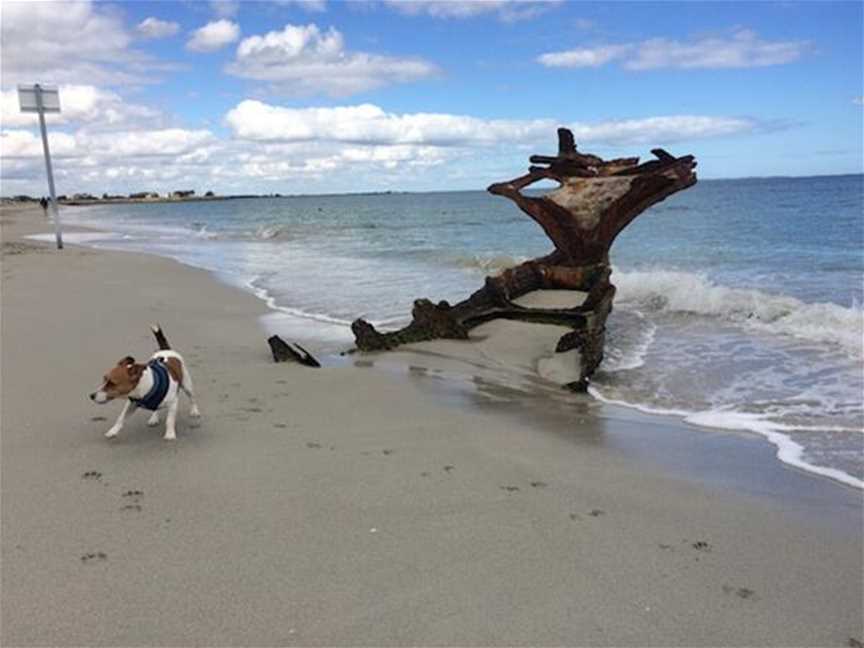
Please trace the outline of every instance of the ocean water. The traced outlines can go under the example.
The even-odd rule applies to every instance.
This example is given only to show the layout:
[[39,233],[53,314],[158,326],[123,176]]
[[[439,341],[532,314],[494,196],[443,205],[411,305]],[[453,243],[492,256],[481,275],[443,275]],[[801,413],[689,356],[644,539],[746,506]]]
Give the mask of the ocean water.
[[[864,314],[862,310],[864,283],[864,176],[848,176],[705,181],[651,208],[622,233],[611,252],[618,293],[609,326],[606,358],[589,392],[599,400],[682,418],[698,426],[750,431],[764,436],[777,446],[780,460],[864,489]],[[480,286],[484,275],[552,249],[539,227],[507,200],[480,192],[313,196],[171,204],[96,206],[64,209],[65,221],[98,228],[103,234],[88,234],[81,240],[93,246],[158,253],[214,272],[227,281],[254,291],[274,308],[268,326],[324,354],[351,346],[350,321],[361,316],[386,329],[407,322],[412,301],[418,297],[458,301]]]

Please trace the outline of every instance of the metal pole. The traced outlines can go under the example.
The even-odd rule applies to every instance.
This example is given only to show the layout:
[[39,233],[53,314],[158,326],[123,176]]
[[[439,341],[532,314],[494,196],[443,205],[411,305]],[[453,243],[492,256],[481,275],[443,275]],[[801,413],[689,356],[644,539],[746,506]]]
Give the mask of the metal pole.
[[45,121],[42,96],[42,90],[39,84],[35,84],[35,96],[38,112],[40,126],[50,195],[55,227],[55,235],[58,249],[63,249],[61,226],[55,191],[54,179],[47,136],[46,122]]

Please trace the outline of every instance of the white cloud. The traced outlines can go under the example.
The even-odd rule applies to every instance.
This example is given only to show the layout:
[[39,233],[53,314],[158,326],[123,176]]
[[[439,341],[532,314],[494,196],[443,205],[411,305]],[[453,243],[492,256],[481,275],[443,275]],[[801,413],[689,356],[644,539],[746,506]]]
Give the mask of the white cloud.
[[[425,113],[389,114],[373,104],[328,108],[288,108],[270,105],[254,100],[245,100],[227,113],[225,121],[239,139],[267,142],[286,142],[331,141],[351,145],[461,147],[509,145],[542,141],[561,124],[553,119],[515,120],[491,120],[462,115]],[[744,118],[678,115],[589,123],[572,122],[568,125],[573,131],[577,142],[608,145],[641,144],[649,143],[660,144],[703,138],[752,132],[760,127],[760,123]]]
[[210,7],[216,15],[222,18],[232,17],[236,15],[239,9],[239,0],[210,0]]
[[141,38],[150,39],[156,39],[165,38],[176,35],[181,27],[176,22],[164,21],[154,17],[149,17],[140,22],[136,27],[136,32]]
[[642,70],[668,68],[694,69],[747,68],[787,64],[798,60],[810,50],[810,44],[806,41],[766,41],[761,39],[752,30],[738,29],[728,37],[710,37],[686,42],[662,38],[656,38],[636,43],[581,48],[544,54],[536,58],[538,62],[549,67],[596,67],[617,59],[626,70]]
[[695,140],[720,136],[729,136],[750,133],[763,126],[750,118],[677,115],[602,122],[591,124],[574,123],[570,126],[576,141],[609,145],[646,145],[655,144],[662,145],[675,142]]
[[276,4],[286,6],[295,6],[305,11],[313,13],[321,13],[327,11],[327,0],[272,0]]
[[864,96],[859,96],[854,98],[853,98],[852,102],[855,104],[860,105],[864,105]]
[[[0,133],[0,146],[3,152],[3,159],[28,158],[35,158],[43,155],[41,138],[32,131],[18,130],[5,130]],[[50,148],[52,156],[57,157],[73,156],[78,154],[77,144],[74,136],[61,132],[50,132],[48,138]]]
[[490,14],[496,15],[500,19],[506,22],[514,22],[531,19],[561,4],[564,0],[384,0],[385,4],[402,14],[417,16],[421,15],[439,18],[465,19]]
[[599,67],[629,52],[629,46],[617,46],[613,45],[593,48],[584,48],[543,54],[536,60],[547,67]]
[[[48,123],[65,124],[70,123],[89,124],[96,128],[109,128],[133,122],[139,127],[160,122],[163,117],[160,111],[145,106],[127,102],[114,92],[87,85],[60,85],[59,89],[61,108],[61,113],[47,115]],[[0,91],[0,114],[3,127],[18,126],[34,126],[37,122],[37,116],[32,113],[21,113],[19,107],[17,90]]]
[[[49,133],[49,145],[53,156],[60,157],[95,158],[100,160],[127,159],[140,157],[177,156],[190,153],[202,146],[214,142],[214,136],[207,130],[189,130],[173,128],[169,129],[130,131],[115,133],[95,133],[81,130],[74,134],[55,131]],[[41,139],[35,132],[26,130],[5,130],[0,134],[4,158],[24,158],[39,157],[43,156]]]
[[[590,123],[553,119],[492,119],[445,113],[393,113],[369,103],[336,107],[288,108],[251,100],[240,102],[224,116],[230,135],[220,138],[208,129],[140,128],[140,118],[124,114],[111,132],[99,128],[106,117],[100,106],[110,105],[116,96],[96,88],[83,88],[65,111],[69,120],[62,127],[49,129],[59,193],[126,193],[142,190],[166,191],[179,188],[213,189],[219,193],[341,191],[395,188],[427,189],[436,184],[462,187],[479,186],[514,167],[522,169],[527,153],[554,149],[556,127],[569,125],[583,151],[606,147],[614,158],[616,147],[650,144],[662,146],[699,138],[747,134],[765,128],[760,122],[741,118],[677,115]],[[35,128],[13,128],[8,122],[0,133],[4,194],[45,192],[40,138]],[[11,94],[3,94],[4,106]]]
[[323,33],[315,24],[299,26],[289,24],[281,31],[272,31],[262,36],[257,35],[244,39],[238,46],[235,59],[225,70],[235,76],[270,82],[276,91],[290,95],[304,95],[322,92],[335,96],[344,96],[394,83],[414,81],[437,74],[438,70],[433,64],[419,59],[404,59],[346,50],[342,34],[333,28]]
[[209,23],[193,32],[191,37],[186,45],[186,49],[197,52],[212,52],[222,48],[238,39],[240,34],[239,26],[235,23],[225,19],[221,19]]
[[2,27],[0,31],[3,54],[1,68],[4,85],[38,82],[47,84],[70,83],[108,84],[141,82],[141,77],[128,71],[128,64],[146,62],[145,58],[128,49],[131,39],[118,15],[87,2],[27,2],[5,1],[2,5]]

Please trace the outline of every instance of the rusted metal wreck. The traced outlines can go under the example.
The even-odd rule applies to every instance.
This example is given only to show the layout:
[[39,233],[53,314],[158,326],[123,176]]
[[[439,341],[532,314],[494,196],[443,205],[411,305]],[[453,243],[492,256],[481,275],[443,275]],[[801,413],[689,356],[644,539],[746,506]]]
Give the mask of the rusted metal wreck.
[[[507,197],[541,226],[556,248],[550,253],[486,278],[484,286],[456,305],[419,299],[414,302],[411,323],[396,332],[380,332],[362,318],[351,324],[360,351],[390,350],[400,345],[435,339],[469,339],[469,331],[480,324],[499,318],[565,326],[573,330],[561,336],[556,348],[556,354],[576,350],[579,356],[578,379],[568,384],[571,389],[583,391],[603,358],[606,320],[612,308],[616,288],[610,281],[611,271],[609,249],[620,232],[647,208],[696,183],[694,156],[675,157],[662,149],[651,150],[657,159],[640,164],[638,157],[604,160],[597,156],[578,152],[570,130],[558,129],[559,151],[557,156],[531,155],[529,173],[509,181],[493,184],[487,189],[490,193]],[[580,291],[588,294],[582,304],[571,308],[534,308],[517,305],[514,300],[533,291],[551,289]],[[525,196],[521,190],[543,179],[553,180],[561,185],[542,197]]]

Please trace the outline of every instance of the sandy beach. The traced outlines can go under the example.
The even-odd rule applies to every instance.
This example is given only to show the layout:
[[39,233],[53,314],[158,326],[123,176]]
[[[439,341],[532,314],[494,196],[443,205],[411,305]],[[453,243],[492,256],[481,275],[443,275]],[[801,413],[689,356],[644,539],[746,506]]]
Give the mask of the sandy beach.
[[[2,484],[2,646],[428,646],[850,646],[862,641],[862,492],[783,466],[766,440],[705,430],[612,408],[546,387],[533,398],[519,397],[491,379],[480,355],[503,358],[530,379],[535,338],[503,351],[494,344],[437,343],[382,356],[359,356],[320,370],[273,363],[259,319],[267,310],[259,299],[197,270],[163,258],[69,246],[61,252],[22,237],[51,230],[38,209],[2,209]],[[194,377],[204,418],[196,425],[182,402],[177,442],[166,442],[139,411],[112,442],[102,437],[120,411],[118,402],[98,407],[87,398],[106,369],[128,354],[142,361],[156,349],[148,326],[156,321],[186,359]]]

